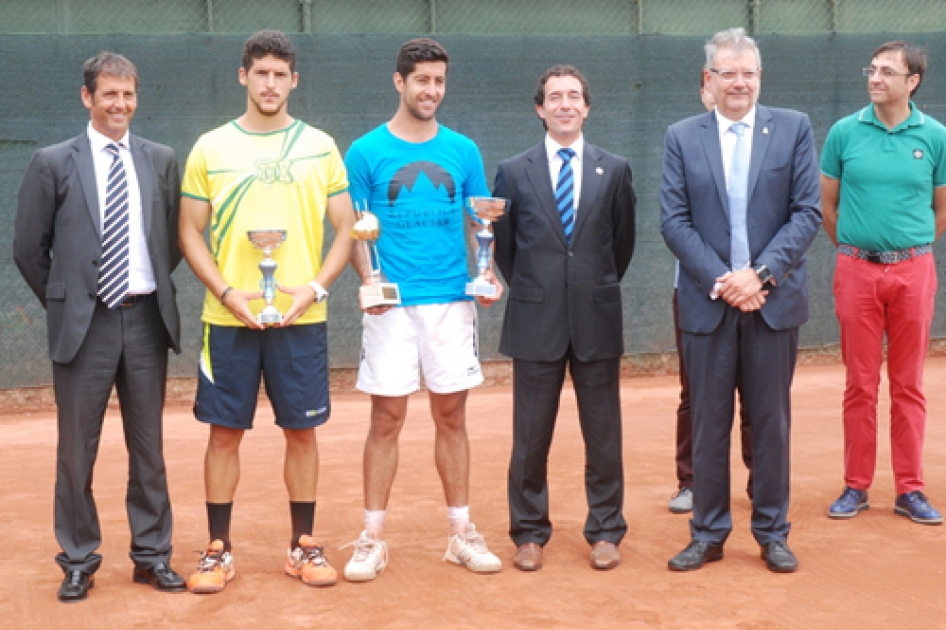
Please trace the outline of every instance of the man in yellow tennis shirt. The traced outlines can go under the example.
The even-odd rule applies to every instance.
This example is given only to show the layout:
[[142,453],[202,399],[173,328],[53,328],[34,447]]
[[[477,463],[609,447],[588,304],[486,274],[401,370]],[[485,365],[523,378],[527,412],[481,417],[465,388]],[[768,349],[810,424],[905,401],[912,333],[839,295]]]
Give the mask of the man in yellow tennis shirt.
[[[344,269],[351,249],[350,230],[354,220],[345,168],[332,137],[288,115],[287,100],[298,82],[293,44],[282,32],[267,30],[252,35],[245,44],[239,80],[247,89],[247,109],[242,116],[200,137],[189,158],[183,180],[180,231],[181,248],[194,272],[207,287],[202,318],[205,327],[194,416],[211,426],[205,461],[205,482],[210,541],[187,585],[195,593],[217,593],[235,576],[229,523],[240,470],[239,449],[245,431],[252,427],[261,375],[286,442],[284,477],[289,494],[292,530],[284,572],[314,587],[335,584],[336,575],[313,536],[318,470],[318,453],[315,429],[330,417],[325,303],[327,289]],[[272,304],[283,314],[281,322],[266,327],[256,317],[262,307],[259,266],[264,255],[249,240],[247,232],[261,229],[285,230],[285,240],[272,252],[278,289]],[[323,261],[323,222],[326,215],[335,229],[335,238]],[[204,229],[210,224],[210,247],[204,241]]]

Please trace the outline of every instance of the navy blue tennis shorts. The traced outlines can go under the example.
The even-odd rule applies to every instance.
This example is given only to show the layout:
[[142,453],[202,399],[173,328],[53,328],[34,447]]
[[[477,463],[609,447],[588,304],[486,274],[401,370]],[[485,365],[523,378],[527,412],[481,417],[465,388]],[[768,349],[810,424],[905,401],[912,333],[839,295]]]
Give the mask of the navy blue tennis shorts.
[[252,428],[262,378],[275,414],[275,423],[285,429],[307,429],[326,423],[330,414],[327,335],[325,322],[261,330],[239,327],[205,324],[200,362],[198,387],[194,409],[195,417],[200,421],[229,428],[247,430]]

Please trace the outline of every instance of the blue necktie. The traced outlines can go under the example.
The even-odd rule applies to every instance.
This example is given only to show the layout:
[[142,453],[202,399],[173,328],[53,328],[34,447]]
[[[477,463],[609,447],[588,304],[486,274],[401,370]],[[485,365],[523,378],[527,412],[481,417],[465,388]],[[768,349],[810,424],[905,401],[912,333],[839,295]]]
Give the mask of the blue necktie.
[[564,231],[566,241],[570,246],[571,236],[574,226],[574,176],[570,161],[576,154],[574,150],[569,148],[558,149],[557,155],[564,161],[559,174],[555,192],[557,205]]
[[751,263],[751,255],[748,242],[747,219],[747,199],[749,160],[749,143],[744,134],[748,126],[745,122],[736,122],[729,129],[738,136],[731,161],[727,191],[729,204],[731,233],[730,256],[731,267],[733,271],[748,267]]
[[98,293],[103,302],[110,308],[116,308],[127,296],[129,283],[129,209],[127,179],[117,144],[111,143],[104,148],[112,157],[107,181],[105,211],[102,235],[102,253],[98,284]]

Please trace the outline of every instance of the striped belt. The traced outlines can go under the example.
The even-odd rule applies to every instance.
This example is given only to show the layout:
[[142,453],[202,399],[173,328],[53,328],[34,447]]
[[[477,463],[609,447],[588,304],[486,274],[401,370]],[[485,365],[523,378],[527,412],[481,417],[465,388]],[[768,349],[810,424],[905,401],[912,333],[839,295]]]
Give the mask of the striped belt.
[[838,252],[844,255],[864,260],[872,263],[888,265],[894,264],[927,254],[932,251],[932,244],[927,244],[896,251],[877,252],[865,250],[847,244],[841,243],[838,247]]

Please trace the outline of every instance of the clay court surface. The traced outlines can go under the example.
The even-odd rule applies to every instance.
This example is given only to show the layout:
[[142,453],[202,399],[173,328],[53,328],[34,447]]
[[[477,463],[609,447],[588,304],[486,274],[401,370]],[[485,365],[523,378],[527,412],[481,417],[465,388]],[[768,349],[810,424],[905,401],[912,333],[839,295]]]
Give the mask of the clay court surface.
[[[506,535],[505,473],[510,449],[511,393],[508,387],[481,388],[471,393],[468,411],[473,473],[472,518],[505,564],[501,574],[483,577],[442,562],[446,523],[442,495],[432,461],[432,430],[423,393],[414,397],[401,443],[401,460],[385,527],[392,563],[376,582],[312,589],[281,574],[288,533],[288,507],[281,474],[282,439],[266,406],[257,415],[257,428],[244,440],[242,477],[235,506],[233,531],[237,578],[219,595],[164,594],[132,582],[123,498],[127,464],[117,411],[109,411],[96,470],[95,488],[104,535],[104,561],[87,602],[59,604],[55,596],[61,575],[52,558],[58,550],[51,528],[56,429],[53,411],[0,416],[2,500],[0,507],[0,628],[169,628],[176,627],[263,628],[483,628],[528,627],[559,628],[946,628],[946,528],[919,526],[892,513],[894,494],[890,472],[886,396],[881,399],[881,444],[871,509],[852,521],[832,522],[823,513],[842,487],[842,435],[839,412],[844,377],[842,366],[800,367],[794,389],[792,545],[802,564],[796,575],[775,575],[766,570],[748,528],[749,508],[742,465],[733,458],[733,510],[736,527],[726,546],[724,560],[687,575],[668,572],[665,562],[688,542],[688,518],[668,513],[666,503],[674,489],[673,438],[677,384],[673,375],[623,380],[627,536],[621,547],[624,562],[612,572],[596,572],[588,566],[588,547],[580,534],[585,512],[582,473],[582,451],[573,393],[566,389],[550,463],[554,536],[546,548],[546,568],[530,575],[512,568],[513,545]],[[336,549],[356,537],[362,525],[361,457],[369,400],[354,393],[335,395],[332,421],[319,431],[322,461],[316,532],[340,573],[351,552]],[[207,430],[183,406],[170,408],[166,416],[166,451],[175,521],[173,566],[185,576],[192,570],[206,538],[201,466]],[[946,502],[946,358],[929,359],[926,378],[929,409],[926,456],[927,492],[941,510]]]

